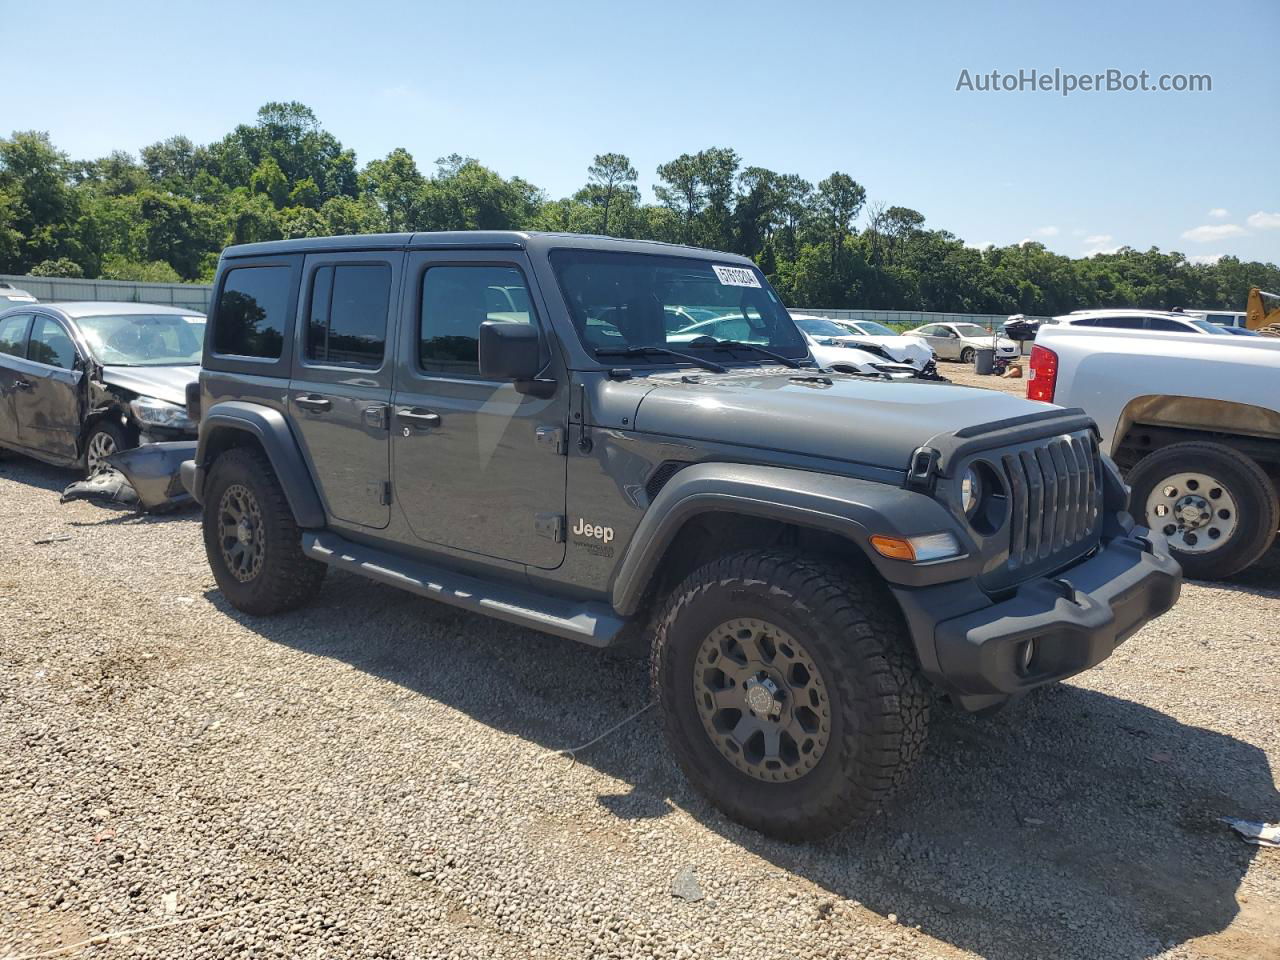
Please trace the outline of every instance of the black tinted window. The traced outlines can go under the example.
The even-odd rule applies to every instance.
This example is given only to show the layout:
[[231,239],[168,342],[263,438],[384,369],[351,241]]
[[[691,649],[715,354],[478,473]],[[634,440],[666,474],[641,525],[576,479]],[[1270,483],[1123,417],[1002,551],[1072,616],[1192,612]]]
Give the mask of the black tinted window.
[[444,267],[429,268],[423,276],[419,358],[422,370],[478,375],[478,337],[480,324],[486,320],[526,323],[533,323],[528,292],[521,272],[513,267],[489,266]]
[[284,265],[238,268],[228,271],[214,317],[214,351],[221,354],[276,359],[281,355],[289,301],[291,270]]
[[24,314],[10,317],[0,320],[0,353],[22,357],[29,316]]
[[27,357],[33,361],[70,370],[74,367],[76,353],[72,340],[62,326],[55,321],[44,317],[35,317],[29,340]]
[[1114,316],[1096,318],[1093,325],[1105,328],[1128,329],[1144,329],[1144,319],[1140,317]]
[[392,269],[386,264],[327,265],[316,270],[313,278],[310,317],[308,328],[306,357],[313,362],[376,368],[381,365],[384,353]]

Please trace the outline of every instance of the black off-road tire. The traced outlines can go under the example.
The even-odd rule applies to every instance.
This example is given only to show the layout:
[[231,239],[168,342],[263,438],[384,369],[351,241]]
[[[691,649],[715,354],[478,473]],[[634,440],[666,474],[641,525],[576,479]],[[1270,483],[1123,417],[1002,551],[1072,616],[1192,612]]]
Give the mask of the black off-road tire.
[[1259,465],[1247,456],[1226,445],[1204,441],[1190,441],[1164,447],[1141,459],[1126,478],[1131,488],[1130,512],[1138,523],[1154,529],[1162,528],[1158,518],[1146,516],[1146,506],[1152,492],[1169,478],[1184,473],[1202,473],[1212,476],[1222,484],[1236,504],[1238,519],[1233,533],[1219,546],[1204,553],[1188,553],[1170,544],[1171,553],[1189,578],[1207,580],[1223,579],[1244,570],[1262,557],[1275,541],[1280,522],[1280,499],[1275,485]]
[[136,443],[116,419],[105,416],[92,424],[85,434],[81,468],[87,478],[93,477],[100,468],[91,462],[104,443],[110,446],[112,453],[134,448]]
[[966,347],[962,349],[960,357],[960,362],[967,365],[971,365],[974,363],[976,356],[976,352],[974,348],[970,347]]
[[[203,531],[207,557],[220,590],[234,608],[249,614],[263,616],[292,610],[306,603],[317,593],[327,570],[326,565],[305,555],[301,547],[301,535],[284,493],[266,456],[252,448],[240,447],[225,452],[215,460],[204,487]],[[224,555],[220,519],[223,509],[223,498],[232,486],[246,492],[255,502],[260,517],[259,528],[263,550],[259,569],[248,579],[237,578]]]
[[[702,566],[672,591],[656,621],[651,664],[651,679],[662,714],[666,741],[691,784],[731,818],[762,833],[787,840],[819,839],[873,814],[906,777],[925,745],[931,698],[911,649],[905,623],[881,584],[851,569],[810,560],[783,549],[742,551]],[[769,783],[737,768],[713,742],[703,724],[695,696],[694,680],[699,650],[708,635],[727,621],[755,617],[784,630],[804,647],[822,678],[830,703],[829,739],[815,766],[795,779]]]

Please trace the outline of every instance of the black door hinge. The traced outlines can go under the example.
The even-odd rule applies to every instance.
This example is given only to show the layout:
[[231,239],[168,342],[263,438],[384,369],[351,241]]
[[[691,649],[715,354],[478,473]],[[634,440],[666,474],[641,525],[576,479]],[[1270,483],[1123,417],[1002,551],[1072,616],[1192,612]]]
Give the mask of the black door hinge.
[[535,441],[539,446],[550,450],[559,455],[564,455],[567,451],[567,447],[564,429],[559,427],[540,426],[535,429]]

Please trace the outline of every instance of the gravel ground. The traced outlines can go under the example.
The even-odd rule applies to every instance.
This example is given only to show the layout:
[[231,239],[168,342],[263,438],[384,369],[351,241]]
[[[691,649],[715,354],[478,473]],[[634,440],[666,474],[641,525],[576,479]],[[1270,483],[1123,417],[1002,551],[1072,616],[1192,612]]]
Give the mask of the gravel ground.
[[289,616],[252,621],[225,606],[206,567],[195,513],[150,519],[84,502],[57,504],[68,473],[9,456],[0,465],[0,958],[25,957],[114,931],[174,923],[70,954],[95,957],[638,958],[1084,957],[1280,957],[1280,851],[1248,847],[1216,820],[1220,815],[1280,821],[1278,555],[1230,585],[1188,584],[1178,608],[1134,637],[1104,666],[986,719],[939,713],[922,768],[899,800],[869,825],[820,845],[785,845],[736,827],[690,791],[665,755],[652,711],[570,762],[548,751],[584,742],[646,704],[645,668],[346,576],[332,576],[318,604]]

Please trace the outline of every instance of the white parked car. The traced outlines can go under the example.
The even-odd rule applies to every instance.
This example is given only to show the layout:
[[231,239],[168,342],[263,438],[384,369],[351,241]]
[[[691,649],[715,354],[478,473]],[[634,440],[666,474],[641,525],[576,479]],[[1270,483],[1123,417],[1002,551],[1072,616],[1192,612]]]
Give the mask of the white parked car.
[[[871,374],[884,373],[894,377],[912,377],[917,372],[908,365],[900,364],[888,357],[857,348],[852,343],[834,342],[843,339],[836,328],[837,336],[834,340],[826,338],[815,338],[801,328],[814,358],[823,369],[839,372],[850,372]],[[700,320],[667,333],[667,345],[689,343],[700,337],[711,337],[722,340],[750,342],[752,336],[748,322],[739,313]],[[668,312],[667,323],[674,321],[672,315]]]
[[0,308],[22,303],[37,303],[37,298],[25,290],[20,289],[5,281],[0,281]]
[[989,331],[975,323],[960,322],[927,324],[909,331],[907,335],[922,337],[939,358],[955,360],[968,364],[973,363],[978,349],[994,347],[996,358],[1010,359],[1018,357],[1019,351],[1018,343],[1003,337],[997,338]]
[[853,335],[837,322],[818,316],[792,313],[791,316],[809,343],[812,355],[823,368],[836,370],[862,368],[861,372],[878,371],[906,376],[924,374],[927,366],[932,360],[931,354],[926,361],[916,357],[916,362],[903,358],[904,355],[868,341],[866,337]]
[[1108,309],[1104,310],[1081,310],[1053,318],[1053,324],[1137,331],[1150,331],[1229,336],[1219,325],[1192,314],[1138,309]]
[[900,335],[884,325],[871,321],[814,317],[793,313],[792,317],[800,323],[801,318],[825,320],[842,328],[860,345],[877,347],[883,350],[894,360],[909,364],[923,372],[935,359],[933,351],[923,338],[916,336]]

